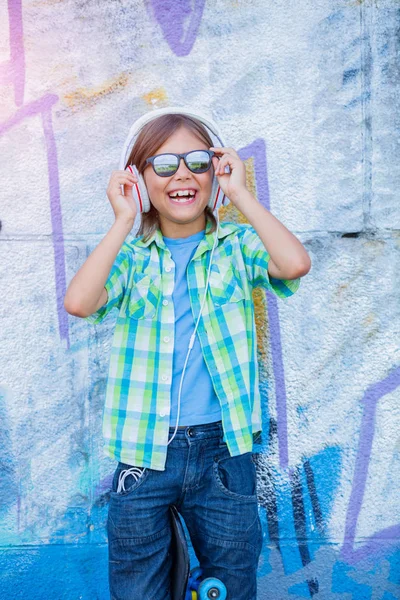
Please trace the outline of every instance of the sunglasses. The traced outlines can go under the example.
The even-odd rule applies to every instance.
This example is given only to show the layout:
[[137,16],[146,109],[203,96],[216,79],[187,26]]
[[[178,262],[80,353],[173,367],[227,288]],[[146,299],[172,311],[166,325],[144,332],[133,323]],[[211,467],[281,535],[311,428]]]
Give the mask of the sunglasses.
[[186,153],[180,154],[169,153],[157,155],[147,158],[145,164],[151,164],[155,173],[162,177],[168,177],[176,173],[179,167],[181,158],[183,159],[187,168],[192,172],[196,174],[204,173],[210,169],[212,162],[212,157],[216,154],[210,150],[195,150]]

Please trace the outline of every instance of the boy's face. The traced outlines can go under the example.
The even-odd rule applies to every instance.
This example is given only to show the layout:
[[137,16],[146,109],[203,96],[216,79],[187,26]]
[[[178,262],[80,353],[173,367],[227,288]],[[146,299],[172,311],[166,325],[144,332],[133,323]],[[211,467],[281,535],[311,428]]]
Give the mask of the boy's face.
[[[162,234],[167,237],[175,238],[186,237],[205,229],[205,210],[211,194],[213,173],[213,166],[206,172],[199,174],[195,174],[189,170],[181,158],[179,167],[174,175],[167,177],[161,177],[155,173],[151,165],[147,165],[143,173],[144,180],[147,188],[150,200],[158,212]],[[184,153],[192,150],[209,149],[207,145],[192,132],[184,127],[181,127],[172,135],[168,139],[154,154],[169,153]],[[194,199],[181,198],[182,202],[172,199],[170,194],[177,190],[189,190],[195,193]]]

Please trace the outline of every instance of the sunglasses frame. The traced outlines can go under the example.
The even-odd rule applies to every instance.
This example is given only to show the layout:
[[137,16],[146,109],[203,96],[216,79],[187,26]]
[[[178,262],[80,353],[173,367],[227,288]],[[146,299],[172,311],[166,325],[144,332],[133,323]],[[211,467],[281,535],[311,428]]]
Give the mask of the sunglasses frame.
[[[180,160],[183,159],[187,168],[194,174],[200,174],[206,172],[211,168],[212,164],[212,157],[216,156],[215,152],[207,149],[200,149],[198,150],[192,150],[188,152],[181,154],[174,153],[170,152],[158,154],[150,157],[145,160],[145,165],[151,164],[155,173],[161,177],[170,177],[176,173],[179,168],[180,164]],[[154,160],[161,156],[174,156],[178,158],[178,163],[176,169],[173,173],[161,174],[156,172],[154,164]],[[200,151],[209,154],[209,164],[206,168],[199,171],[193,171],[189,166],[187,162],[186,158],[189,154]]]

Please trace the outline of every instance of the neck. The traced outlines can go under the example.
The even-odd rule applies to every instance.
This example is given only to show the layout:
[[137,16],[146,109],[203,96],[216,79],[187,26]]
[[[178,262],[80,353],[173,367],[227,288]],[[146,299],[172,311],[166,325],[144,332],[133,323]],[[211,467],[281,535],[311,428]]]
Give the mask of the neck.
[[170,221],[165,222],[160,214],[161,219],[160,228],[163,236],[173,239],[180,238],[185,238],[200,232],[204,230],[206,226],[206,218],[204,213],[200,217],[193,221],[188,223],[183,223],[183,224]]

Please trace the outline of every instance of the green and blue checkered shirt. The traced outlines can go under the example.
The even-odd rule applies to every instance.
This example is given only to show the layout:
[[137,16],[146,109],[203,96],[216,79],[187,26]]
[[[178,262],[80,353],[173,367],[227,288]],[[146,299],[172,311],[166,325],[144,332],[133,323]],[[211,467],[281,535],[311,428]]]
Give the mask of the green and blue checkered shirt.
[[[124,242],[117,256],[105,285],[108,295],[106,304],[85,319],[93,324],[100,323],[114,307],[119,310],[113,336],[103,416],[104,452],[109,456],[124,463],[159,470],[165,470],[170,422],[170,400],[173,369],[174,337],[175,316],[172,295],[174,288],[174,264],[161,232],[158,228],[149,240],[143,243],[143,236]],[[224,435],[231,457],[253,450],[253,434],[262,429],[257,352],[257,341],[252,293],[253,288],[262,287],[282,298],[292,295],[299,288],[300,278],[289,280],[275,279],[268,274],[269,254],[253,227],[247,224],[220,222],[217,245],[214,251],[207,295],[197,332],[206,365],[220,403]],[[206,232],[187,267],[187,283],[195,327],[203,299],[210,256],[216,233],[207,235],[212,223],[207,219]]]

